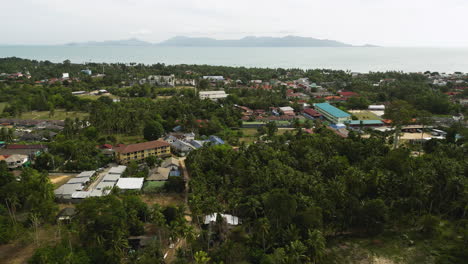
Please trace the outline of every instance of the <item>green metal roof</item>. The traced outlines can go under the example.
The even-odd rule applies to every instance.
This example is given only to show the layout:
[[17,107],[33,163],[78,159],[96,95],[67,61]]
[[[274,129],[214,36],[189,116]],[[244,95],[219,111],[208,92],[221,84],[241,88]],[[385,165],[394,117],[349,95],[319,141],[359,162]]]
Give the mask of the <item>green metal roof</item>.
[[360,125],[362,121],[363,126],[364,125],[380,125],[384,123],[380,120],[351,120],[347,122],[345,122],[351,125]]
[[351,115],[333,106],[328,103],[318,103],[314,104],[314,107],[322,109],[322,110],[327,112],[337,118],[343,118],[350,117]]

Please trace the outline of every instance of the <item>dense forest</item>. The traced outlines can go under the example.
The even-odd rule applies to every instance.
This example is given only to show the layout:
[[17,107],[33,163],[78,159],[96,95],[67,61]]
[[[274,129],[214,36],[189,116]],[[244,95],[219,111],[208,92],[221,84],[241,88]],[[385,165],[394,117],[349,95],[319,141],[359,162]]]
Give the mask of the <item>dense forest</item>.
[[[214,262],[236,263],[325,263],[327,240],[340,235],[374,236],[386,232],[404,232],[411,229],[417,230],[416,235],[437,243],[437,263],[461,263],[468,258],[467,241],[468,168],[466,147],[447,142],[431,148],[425,156],[415,157],[405,148],[391,150],[380,137],[365,139],[358,137],[342,139],[323,128],[315,135],[288,134],[271,138],[269,142],[242,147],[237,151],[223,147],[206,148],[190,155],[187,162],[192,174],[190,206],[197,216],[219,211],[239,216],[244,223],[230,235],[217,231],[200,238],[197,244],[201,249],[208,250]],[[210,249],[201,240],[212,240],[216,243]]]

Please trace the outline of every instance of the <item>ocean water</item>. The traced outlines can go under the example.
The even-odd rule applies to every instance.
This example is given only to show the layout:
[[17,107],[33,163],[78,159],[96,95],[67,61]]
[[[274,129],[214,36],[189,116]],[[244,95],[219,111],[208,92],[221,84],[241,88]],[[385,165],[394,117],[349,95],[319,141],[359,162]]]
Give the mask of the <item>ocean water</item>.
[[302,47],[171,47],[146,46],[142,47],[126,46],[113,46],[109,47],[95,46],[0,46],[0,57],[17,57],[56,62],[61,62],[68,59],[75,63],[98,62],[117,63],[115,62],[128,63],[134,62],[148,64],[160,63],[171,64],[199,64],[252,67],[290,68],[314,69],[319,68],[349,70],[354,72],[387,71],[422,72],[426,70],[444,72],[452,72],[457,71],[468,72],[468,48],[389,48],[385,47],[367,48],[358,47],[344,48]]

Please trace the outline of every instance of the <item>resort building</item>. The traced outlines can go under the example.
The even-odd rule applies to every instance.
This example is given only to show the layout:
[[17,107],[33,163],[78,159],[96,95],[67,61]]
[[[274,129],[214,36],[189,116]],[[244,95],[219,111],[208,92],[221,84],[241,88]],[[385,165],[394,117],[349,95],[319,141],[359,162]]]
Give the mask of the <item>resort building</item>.
[[198,93],[200,94],[199,95],[200,99],[209,99],[214,100],[227,98],[226,97],[229,95],[224,92],[226,91],[202,91]]
[[351,115],[333,106],[328,103],[315,103],[314,106],[315,110],[323,115],[326,119],[332,123],[337,124],[344,123],[349,120],[351,119]]
[[141,143],[127,145],[123,145],[115,149],[117,161],[122,164],[125,164],[132,160],[140,161],[150,156],[157,156],[159,157],[168,156],[171,154],[170,149],[170,144],[164,141],[160,140],[152,141]]

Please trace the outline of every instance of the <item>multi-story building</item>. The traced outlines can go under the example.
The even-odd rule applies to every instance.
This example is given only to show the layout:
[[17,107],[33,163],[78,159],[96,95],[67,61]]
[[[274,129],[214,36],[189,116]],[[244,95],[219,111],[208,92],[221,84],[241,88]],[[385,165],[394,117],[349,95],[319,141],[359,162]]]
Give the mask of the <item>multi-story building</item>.
[[351,115],[333,106],[328,103],[315,103],[314,106],[315,110],[320,113],[329,121],[334,124],[338,124],[343,123],[351,119]]
[[200,99],[209,99],[214,100],[227,98],[226,97],[229,95],[224,92],[226,91],[200,91],[199,94]]
[[132,160],[139,161],[143,160],[150,156],[157,156],[159,157],[170,156],[171,153],[170,148],[170,144],[164,141],[160,140],[151,141],[142,143],[122,145],[115,149],[116,157],[117,161],[122,164],[125,164]]
[[167,86],[174,87],[175,85],[175,76],[172,74],[167,76],[159,75],[151,75],[144,79],[142,79],[138,82],[141,84],[143,84],[147,83],[154,86]]

